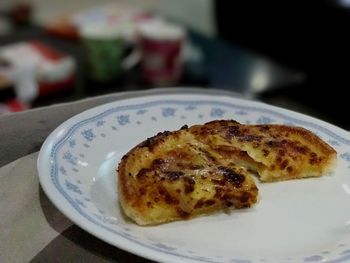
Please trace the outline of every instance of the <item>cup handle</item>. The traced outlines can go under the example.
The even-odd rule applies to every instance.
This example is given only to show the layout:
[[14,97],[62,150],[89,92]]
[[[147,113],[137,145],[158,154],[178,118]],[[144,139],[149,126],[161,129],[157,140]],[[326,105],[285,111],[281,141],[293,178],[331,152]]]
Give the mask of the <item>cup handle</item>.
[[131,70],[133,68],[140,62],[141,58],[141,50],[138,48],[134,48],[129,55],[128,55],[122,60],[121,65],[122,69],[125,71]]

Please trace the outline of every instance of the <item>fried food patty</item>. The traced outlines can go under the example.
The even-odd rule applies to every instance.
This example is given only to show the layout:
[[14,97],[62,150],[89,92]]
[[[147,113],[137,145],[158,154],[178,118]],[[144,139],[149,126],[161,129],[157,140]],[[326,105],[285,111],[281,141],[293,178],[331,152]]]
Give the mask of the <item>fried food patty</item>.
[[336,152],[318,137],[309,131],[301,128],[278,125],[244,125],[234,121],[214,121],[202,125],[186,126],[177,131],[160,133],[131,149],[122,159],[118,168],[118,183],[120,203],[126,215],[140,225],[152,225],[209,214],[231,208],[245,208],[253,206],[259,199],[258,189],[250,173],[256,173],[262,181],[276,181],[315,176],[321,176],[330,167],[336,156]]

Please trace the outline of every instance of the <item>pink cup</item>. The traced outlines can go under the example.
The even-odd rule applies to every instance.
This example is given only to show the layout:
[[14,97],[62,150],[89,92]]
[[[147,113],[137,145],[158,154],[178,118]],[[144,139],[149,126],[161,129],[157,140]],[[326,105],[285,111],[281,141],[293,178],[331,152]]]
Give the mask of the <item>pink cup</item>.
[[184,29],[178,26],[161,21],[154,20],[143,23],[139,27],[138,34],[139,46],[141,53],[141,66],[144,79],[150,84],[154,86],[167,86],[176,84],[181,77],[183,69],[183,58],[182,58],[185,35]]

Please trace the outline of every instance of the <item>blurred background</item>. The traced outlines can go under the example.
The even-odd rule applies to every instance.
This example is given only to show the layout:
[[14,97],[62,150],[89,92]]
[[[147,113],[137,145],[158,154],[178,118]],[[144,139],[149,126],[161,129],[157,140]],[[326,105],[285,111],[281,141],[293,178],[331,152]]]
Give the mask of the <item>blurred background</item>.
[[346,36],[350,25],[350,0],[327,0],[311,1],[293,0],[239,1],[199,0],[120,0],[111,2],[106,0],[71,1],[55,0],[0,0],[0,114],[89,97],[114,92],[147,89],[170,86],[185,86],[223,89],[238,92],[248,97],[308,114],[350,130],[350,119],[348,115],[348,89],[350,82],[348,75],[350,60],[350,39]]

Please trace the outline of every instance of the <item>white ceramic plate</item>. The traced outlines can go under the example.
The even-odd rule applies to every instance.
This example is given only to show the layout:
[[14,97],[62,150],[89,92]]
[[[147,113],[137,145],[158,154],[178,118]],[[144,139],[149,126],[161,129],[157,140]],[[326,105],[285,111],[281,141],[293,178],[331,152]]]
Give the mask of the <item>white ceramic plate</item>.
[[[52,202],[71,220],[90,233],[111,244],[144,257],[158,261],[173,262],[343,262],[350,261],[350,136],[348,132],[326,123],[307,116],[257,102],[221,96],[179,94],[171,95],[148,96],[118,101],[94,108],[75,116],[62,124],[47,138],[39,154],[38,167],[41,185]],[[214,119],[234,119],[244,123],[276,123],[302,126],[313,131],[334,147],[338,153],[338,164],[333,174],[320,178],[274,183],[258,184],[262,198],[259,204],[253,209],[242,210],[150,227],[140,227],[124,218],[119,207],[115,175],[115,170],[120,159],[131,147],[160,131],[177,129],[186,124],[190,125],[207,122]]]

